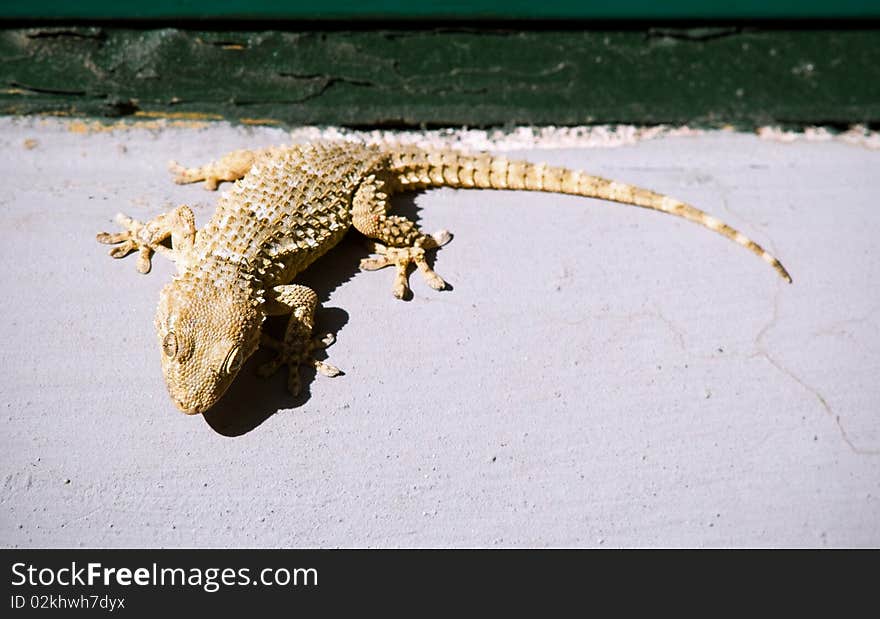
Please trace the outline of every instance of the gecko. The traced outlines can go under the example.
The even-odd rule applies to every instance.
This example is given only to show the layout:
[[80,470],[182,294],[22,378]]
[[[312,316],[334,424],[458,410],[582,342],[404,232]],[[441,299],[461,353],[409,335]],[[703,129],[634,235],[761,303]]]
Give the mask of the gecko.
[[[448,231],[425,234],[413,220],[389,213],[389,198],[400,192],[440,187],[543,191],[597,198],[661,211],[697,223],[736,242],[769,263],[785,281],[793,281],[781,262],[739,231],[694,206],[650,190],[561,167],[511,160],[486,153],[472,155],[453,150],[327,141],[234,151],[202,167],[188,168],[170,161],[174,181],[180,184],[203,182],[207,189],[216,190],[222,181],[234,184],[222,194],[208,223],[197,230],[192,209],[183,204],[144,223],[120,213],[116,218],[122,232],[97,234],[98,242],[114,245],[109,254],[116,259],[137,252],[137,271],[147,274],[154,254],[163,254],[175,263],[178,273],[161,291],[154,323],[159,345],[162,370],[169,395],[178,409],[188,414],[204,413],[221,398],[247,359],[261,346],[274,351],[273,358],[257,370],[266,377],[287,366],[289,392],[300,393],[299,366],[310,366],[323,376],[338,376],[340,369],[316,358],[315,352],[332,344],[335,336],[312,334],[319,297],[311,288],[295,283],[296,276],[338,243],[351,227],[366,236],[373,254],[359,263],[363,271],[394,267],[393,296],[402,299],[409,296],[408,276],[414,265],[432,289],[443,290],[447,283],[430,267],[425,255],[452,239]],[[283,338],[275,339],[262,331],[267,316],[289,316]]]

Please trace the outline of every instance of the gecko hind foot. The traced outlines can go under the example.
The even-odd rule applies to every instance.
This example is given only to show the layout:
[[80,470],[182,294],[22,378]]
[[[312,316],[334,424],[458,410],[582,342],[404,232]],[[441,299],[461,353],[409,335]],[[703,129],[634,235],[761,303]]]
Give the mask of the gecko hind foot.
[[244,177],[259,158],[275,153],[280,150],[272,147],[259,150],[238,150],[228,153],[219,159],[202,166],[193,168],[188,168],[174,161],[169,161],[168,168],[173,175],[173,181],[178,184],[186,184],[204,181],[204,186],[207,190],[216,191],[220,183],[236,181]]
[[409,298],[411,292],[408,281],[409,267],[412,263],[421,272],[424,279],[429,286],[438,291],[447,288],[446,282],[431,268],[426,259],[426,250],[436,248],[448,243],[452,236],[448,231],[442,230],[433,235],[421,237],[412,247],[393,247],[374,242],[369,243],[371,252],[378,253],[378,257],[365,258],[360,261],[360,268],[369,271],[381,269],[392,265],[396,267],[396,274],[392,290],[394,296],[399,299]]
[[327,333],[323,337],[310,339],[304,342],[299,341],[294,344],[286,344],[264,334],[261,339],[261,344],[276,351],[275,358],[259,366],[258,373],[261,377],[267,378],[274,374],[282,365],[287,365],[289,370],[287,386],[292,395],[299,396],[301,389],[300,366],[311,366],[319,373],[325,376],[332,377],[338,376],[344,373],[337,367],[315,358],[314,351],[326,349],[336,341],[333,334]]
[[218,189],[220,183],[224,179],[207,171],[203,167],[193,168],[188,168],[173,160],[168,162],[168,170],[173,175],[172,179],[175,184],[189,184],[204,181],[204,188],[210,191],[214,191]]

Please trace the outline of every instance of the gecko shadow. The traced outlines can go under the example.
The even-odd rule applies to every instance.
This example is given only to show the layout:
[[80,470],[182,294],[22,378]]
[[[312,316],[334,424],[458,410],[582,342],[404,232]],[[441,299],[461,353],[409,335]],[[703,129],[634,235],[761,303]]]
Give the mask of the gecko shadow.
[[[236,437],[252,431],[280,410],[300,407],[311,398],[310,386],[317,376],[316,369],[309,367],[300,367],[301,391],[296,397],[287,390],[287,365],[268,378],[259,377],[257,369],[271,358],[271,352],[260,348],[246,363],[226,393],[217,404],[203,415],[208,425],[216,432],[227,437]],[[316,333],[338,333],[348,321],[348,313],[338,308],[326,308],[319,312],[316,327]],[[326,351],[316,351],[316,358],[323,360],[328,358]],[[266,331],[274,335],[278,332],[270,324]],[[321,377],[325,380],[334,379]]]
[[[203,415],[209,426],[219,434],[231,437],[239,436],[251,431],[260,425],[279,410],[299,407],[310,399],[310,386],[317,374],[314,368],[300,366],[301,392],[295,397],[287,389],[288,366],[283,366],[269,378],[260,377],[257,371],[260,366],[271,359],[272,352],[261,348],[247,361],[227,391],[218,403]],[[314,289],[322,304],[316,314],[315,334],[330,332],[337,335],[348,321],[348,314],[340,308],[323,308],[333,290],[353,277],[359,270],[359,260],[369,254],[364,245],[351,235],[346,235],[345,239],[328,255],[318,260],[295,281]],[[263,329],[267,334],[277,339],[282,339],[287,320],[286,316],[268,317]],[[316,358],[323,360],[328,358],[328,351],[317,350]],[[332,346],[329,350],[332,357]]]
[[[233,437],[240,436],[255,429],[280,410],[300,407],[311,398],[310,386],[318,374],[313,367],[300,367],[301,389],[299,395],[293,396],[287,389],[287,367],[283,366],[272,376],[266,379],[257,375],[257,368],[271,358],[271,352],[260,349],[247,361],[227,392],[215,406],[202,415],[214,431],[224,436]],[[350,230],[339,244],[312,265],[297,278],[296,282],[310,287],[316,292],[322,305],[316,315],[315,333],[334,333],[337,337],[349,318],[348,313],[339,308],[325,308],[331,293],[360,272],[359,261],[370,254],[364,237],[355,230]],[[394,197],[393,212],[418,221],[418,209],[415,200],[415,192]],[[264,328],[269,335],[281,340],[287,317],[269,317]],[[390,297],[391,273],[382,289]],[[323,360],[328,358],[327,351],[316,351],[316,358]],[[433,267],[435,252],[429,252],[428,261]],[[332,346],[328,352],[332,362]],[[320,380],[333,380],[321,376]]]

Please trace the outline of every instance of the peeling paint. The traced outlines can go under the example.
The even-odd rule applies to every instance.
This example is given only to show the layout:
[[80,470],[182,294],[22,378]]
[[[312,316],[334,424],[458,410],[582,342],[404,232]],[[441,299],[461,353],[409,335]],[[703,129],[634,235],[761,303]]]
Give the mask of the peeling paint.
[[[399,143],[427,147],[444,147],[473,152],[478,151],[504,152],[531,149],[586,148],[609,148],[629,146],[644,141],[668,137],[689,138],[718,132],[735,133],[740,132],[733,126],[710,130],[686,126],[591,125],[573,127],[525,126],[502,129],[471,129],[451,128],[428,130],[359,130],[337,126],[304,126],[289,128],[287,134],[292,144],[318,140],[340,140],[370,143]],[[58,123],[73,133],[87,134],[139,130],[197,130],[229,123],[207,115],[173,114],[164,115],[138,114],[136,120],[122,119],[116,121],[71,119],[49,115],[22,118],[16,122],[32,122],[35,117],[40,119],[40,125]],[[761,139],[786,143],[798,141],[820,143],[832,141],[873,150],[880,150],[880,132],[871,130],[862,125],[855,125],[843,132],[826,127],[808,127],[801,131],[782,130],[778,127],[759,127],[756,132]],[[238,123],[247,126],[284,126],[278,120],[266,118],[243,118]]]
[[751,129],[765,125],[880,124],[880,30],[768,30],[725,27],[680,29],[643,27],[626,30],[498,30],[476,29],[316,31],[197,31],[67,26],[0,30],[0,112],[7,114],[46,114],[115,118],[131,117],[246,120],[267,119],[267,124],[405,127],[623,124],[719,127],[729,123]]
[[844,131],[835,131],[826,127],[807,127],[800,131],[785,130],[779,127],[762,127],[757,130],[758,136],[767,140],[788,143],[799,141],[816,142],[824,142],[835,141],[864,147],[873,150],[880,150],[880,132],[868,129],[865,125],[855,125]]
[[209,122],[182,120],[171,120],[160,119],[153,121],[139,121],[135,122],[119,121],[112,123],[107,123],[99,121],[90,121],[72,120],[67,123],[67,129],[72,133],[86,134],[101,133],[110,133],[119,131],[140,130],[181,129],[201,129],[209,126]]
[[268,118],[240,118],[239,121],[241,124],[248,125],[262,125],[264,126],[279,125],[283,124],[279,120]]
[[213,114],[194,112],[173,112],[151,111],[138,111],[133,114],[136,117],[158,118],[188,120],[223,120],[222,116],[218,114]]

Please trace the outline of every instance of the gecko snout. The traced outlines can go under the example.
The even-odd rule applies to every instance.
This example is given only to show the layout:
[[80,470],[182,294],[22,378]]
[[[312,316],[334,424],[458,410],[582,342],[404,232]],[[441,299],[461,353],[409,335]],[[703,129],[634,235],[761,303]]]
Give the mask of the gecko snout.
[[193,415],[205,412],[196,405],[188,405],[184,402],[176,398],[172,398],[176,407],[181,411],[188,415]]

